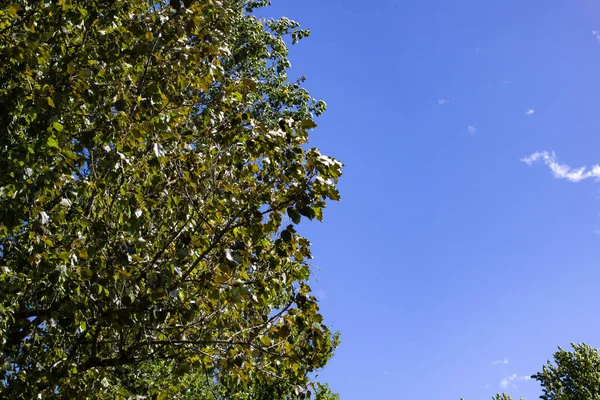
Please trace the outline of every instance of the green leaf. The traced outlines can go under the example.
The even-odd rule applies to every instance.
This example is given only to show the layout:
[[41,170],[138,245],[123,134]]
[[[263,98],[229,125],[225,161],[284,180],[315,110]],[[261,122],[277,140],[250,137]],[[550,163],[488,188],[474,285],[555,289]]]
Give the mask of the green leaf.
[[49,136],[47,140],[47,145],[51,147],[57,148],[58,146],[58,142],[55,136]]
[[263,345],[268,347],[272,345],[272,341],[268,336],[264,335],[263,335],[260,340]]
[[89,256],[87,250],[88,249],[82,248],[78,250],[78,254],[80,258],[85,259],[87,259]]
[[90,269],[86,268],[82,268],[81,267],[80,272],[82,278],[87,280],[91,279],[92,275],[92,271]]
[[300,214],[312,220],[315,216],[316,215],[314,210],[309,206],[307,205],[306,205],[299,207],[298,210]]
[[291,241],[292,237],[292,236],[291,232],[287,229],[286,229],[281,232],[281,235],[280,235],[283,241],[287,242]]
[[317,125],[313,120],[309,119],[305,120],[303,120],[300,125],[301,127],[302,128],[307,130],[312,129],[317,127]]
[[300,214],[295,208],[291,207],[287,209],[287,213],[294,223],[296,224],[300,223],[301,219],[301,215]]

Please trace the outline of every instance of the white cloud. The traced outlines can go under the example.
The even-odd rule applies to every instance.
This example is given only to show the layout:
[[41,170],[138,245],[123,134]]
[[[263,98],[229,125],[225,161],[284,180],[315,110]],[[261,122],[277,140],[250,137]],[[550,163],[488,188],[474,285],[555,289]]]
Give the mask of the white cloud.
[[531,108],[529,108],[526,112],[525,114],[528,116],[533,115],[535,112],[535,110]]
[[509,364],[509,360],[506,358],[505,358],[501,360],[497,360],[492,363],[495,365],[502,364],[507,365]]
[[445,105],[450,103],[454,101],[455,101],[455,97],[452,97],[448,98],[441,98],[437,100],[438,104],[441,105]]
[[510,376],[505,378],[500,382],[500,386],[504,389],[508,388],[509,385],[516,388],[515,382],[526,382],[532,379],[531,376],[525,375],[521,376],[521,375],[514,374]]
[[549,167],[555,178],[562,179],[566,179],[572,182],[578,182],[585,179],[592,178],[600,179],[600,165],[594,165],[589,171],[585,166],[574,169],[565,164],[561,164],[556,160],[556,156],[554,152],[550,153],[546,151],[536,152],[520,160],[529,165],[541,160],[545,165]]
[[477,129],[473,126],[469,125],[467,129],[469,134],[471,135],[475,135],[477,133]]
[[592,33],[596,39],[600,41],[600,32],[595,30],[593,31],[592,32]]

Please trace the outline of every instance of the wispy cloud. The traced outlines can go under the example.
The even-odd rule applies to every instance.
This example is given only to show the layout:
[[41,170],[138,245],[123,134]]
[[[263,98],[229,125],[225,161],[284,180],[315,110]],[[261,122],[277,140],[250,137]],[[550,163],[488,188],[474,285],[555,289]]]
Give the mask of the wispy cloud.
[[477,47],[475,50],[476,52],[485,54],[489,54],[489,51],[485,50],[482,49]]
[[507,365],[509,364],[509,360],[506,358],[505,358],[501,360],[497,360],[492,363],[492,364],[496,365],[501,364]]
[[477,133],[477,129],[474,126],[470,125],[469,125],[467,129],[468,133],[471,135],[475,135]]
[[597,40],[600,41],[600,32],[595,30],[593,31],[592,32],[592,33]]
[[572,182],[578,182],[585,179],[592,178],[600,179],[600,165],[594,165],[589,171],[585,166],[574,169],[565,164],[560,164],[557,160],[554,152],[550,153],[546,151],[541,152],[535,152],[521,160],[530,166],[539,161],[543,162],[552,172],[555,178],[562,179],[566,179]]
[[535,110],[531,108],[529,108],[526,112],[525,114],[528,116],[533,115],[535,112]]
[[441,98],[437,100],[439,105],[445,105],[450,103],[454,101],[455,99],[455,97],[450,97],[452,98]]
[[521,376],[521,375],[514,374],[510,376],[505,378],[500,382],[500,386],[504,389],[508,388],[511,383],[513,387],[516,387],[515,382],[526,382],[532,379],[531,376],[525,375]]

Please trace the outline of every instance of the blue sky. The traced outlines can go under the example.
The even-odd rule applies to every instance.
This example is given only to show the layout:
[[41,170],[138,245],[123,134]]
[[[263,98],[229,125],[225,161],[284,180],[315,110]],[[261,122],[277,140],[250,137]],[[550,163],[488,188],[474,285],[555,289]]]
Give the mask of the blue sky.
[[568,347],[570,342],[586,342],[600,348],[599,287],[600,277],[600,187],[595,178],[600,172],[577,172],[578,167],[600,164],[600,32],[600,2],[589,0],[418,1],[274,0],[266,14],[293,18],[312,30],[312,36],[292,49],[290,79],[307,75],[307,89],[330,105],[313,134],[313,144],[347,164],[340,185],[342,201],[328,207],[323,224],[304,226],[302,230],[313,243],[319,283],[314,285],[328,323],[342,332],[342,345],[321,376],[345,399],[488,399],[505,388],[510,394],[535,399],[541,394],[538,384],[524,377],[537,371],[559,346]]

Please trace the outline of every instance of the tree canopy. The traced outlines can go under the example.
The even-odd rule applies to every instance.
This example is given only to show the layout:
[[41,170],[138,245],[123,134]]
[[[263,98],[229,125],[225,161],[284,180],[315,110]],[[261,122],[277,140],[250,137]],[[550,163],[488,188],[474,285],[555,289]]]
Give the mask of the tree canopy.
[[325,103],[312,98],[299,81],[290,80],[287,42],[295,43],[310,33],[288,18],[261,20],[252,13],[268,1],[232,0],[9,0],[0,7],[0,355],[0,397],[126,398],[134,395],[157,396],[166,391],[152,377],[176,382],[179,376],[231,388],[230,399],[257,385],[283,385],[288,396],[308,397],[320,387],[310,379],[330,359],[339,339],[324,323],[310,286],[310,242],[294,229],[303,220],[321,220],[327,200],[339,200],[336,184],[343,164],[308,145],[308,132],[317,126],[313,119],[325,110]]
[[[559,347],[558,351],[554,353],[554,363],[549,361],[543,366],[541,371],[531,376],[540,383],[543,393],[539,398],[543,400],[593,400],[600,399],[600,351],[584,343],[580,344],[572,343],[573,351],[567,351]],[[495,395],[492,400],[512,400],[512,397],[505,393]]]
[[531,377],[540,382],[543,390],[543,395],[539,397],[544,400],[595,400],[600,399],[600,354],[597,349],[585,344],[578,344],[572,343],[573,351],[567,351],[559,347],[559,351],[554,354],[554,364],[548,361],[547,365],[544,365],[541,371]]

